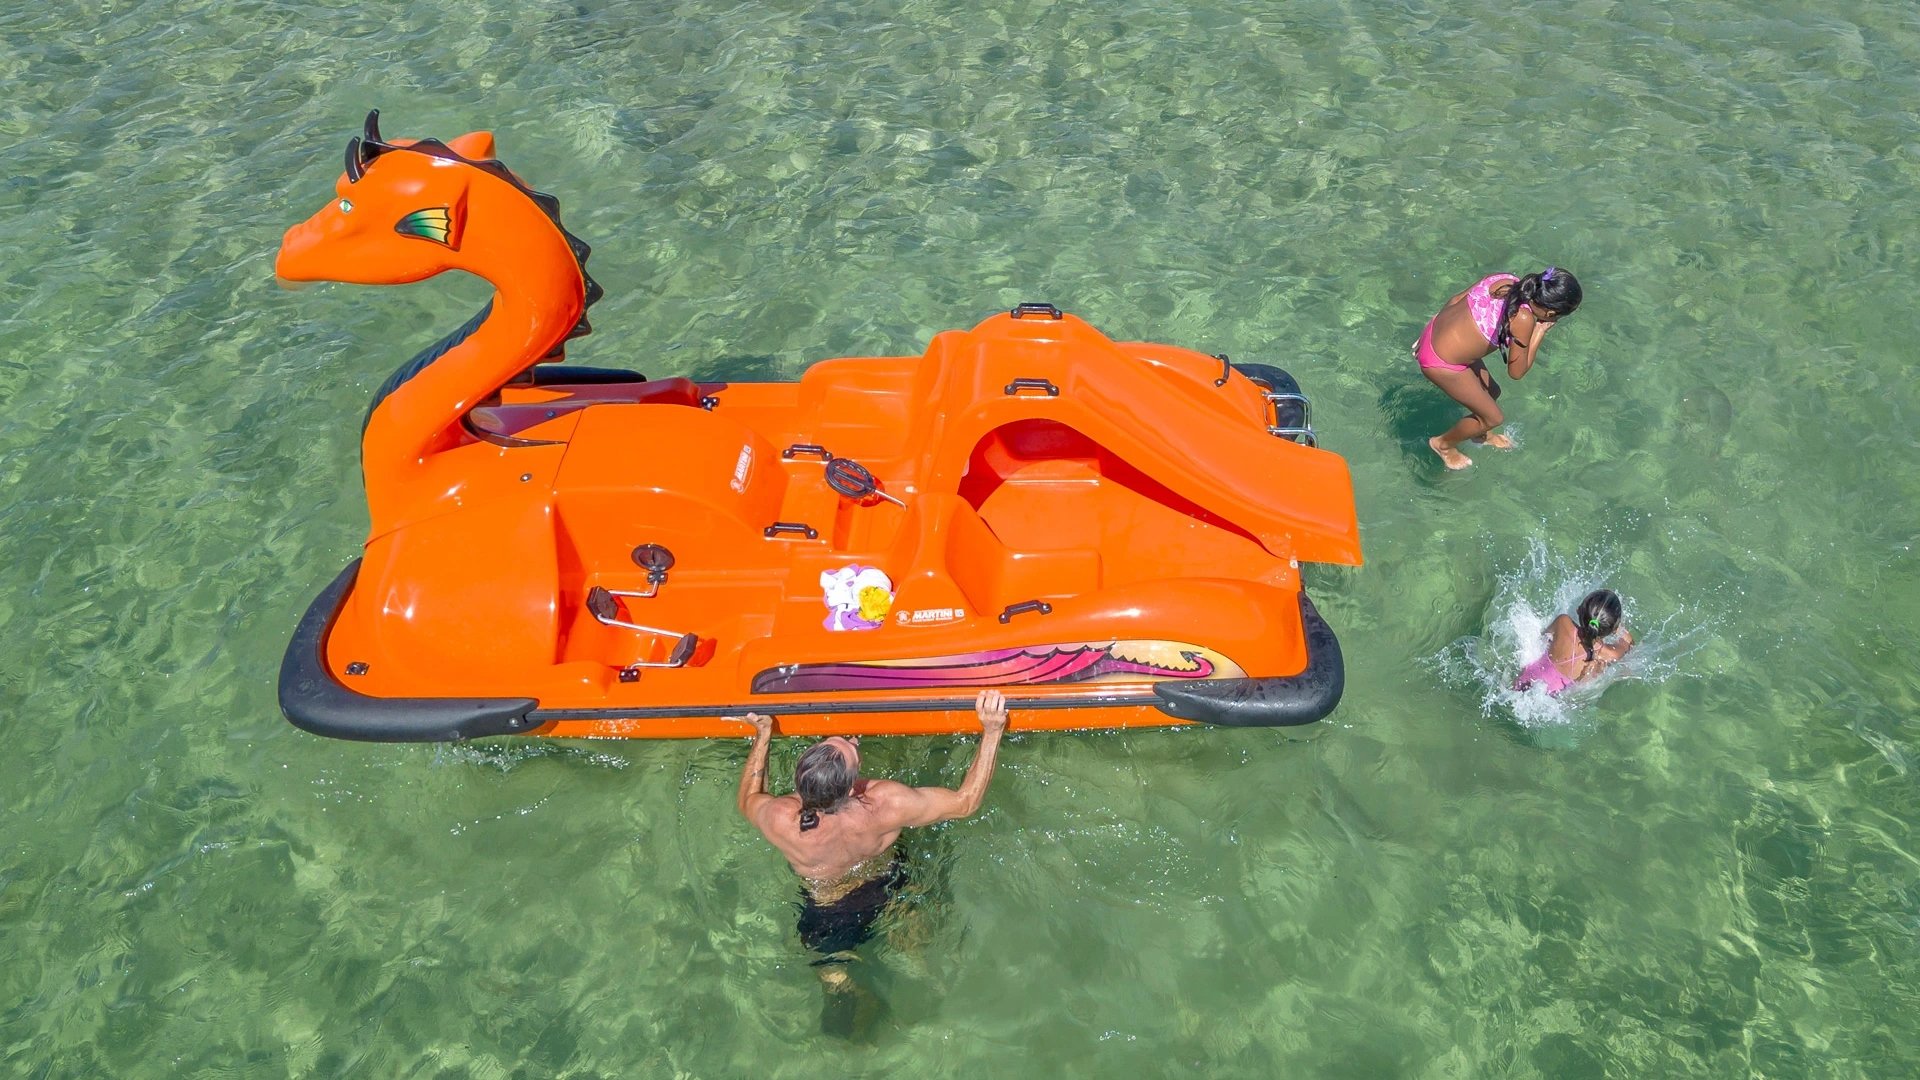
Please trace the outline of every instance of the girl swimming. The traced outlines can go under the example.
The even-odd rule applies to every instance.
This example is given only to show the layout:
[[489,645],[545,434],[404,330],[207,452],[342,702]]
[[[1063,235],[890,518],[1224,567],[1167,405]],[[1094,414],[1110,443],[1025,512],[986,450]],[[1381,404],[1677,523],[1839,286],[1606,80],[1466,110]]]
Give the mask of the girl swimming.
[[[1623,609],[1619,596],[1611,590],[1602,589],[1590,593],[1579,605],[1573,618],[1563,614],[1556,617],[1546,632],[1551,638],[1546,652],[1524,668],[1514,683],[1514,689],[1522,691],[1537,683],[1543,685],[1549,694],[1557,695],[1577,683],[1591,679],[1630,652],[1634,643],[1631,633],[1619,628]],[[1616,643],[1604,642],[1617,630],[1620,640]]]
[[1582,299],[1582,289],[1571,273],[1551,266],[1545,272],[1519,277],[1507,274],[1490,275],[1454,297],[1429,321],[1413,351],[1423,374],[1451,398],[1470,410],[1470,415],[1428,443],[1450,469],[1465,469],[1473,463],[1456,445],[1468,439],[1505,450],[1514,444],[1508,437],[1491,431],[1505,420],[1496,402],[1501,393],[1481,358],[1504,346],[1509,377],[1518,380],[1531,368],[1546,330],[1558,319],[1576,310]]

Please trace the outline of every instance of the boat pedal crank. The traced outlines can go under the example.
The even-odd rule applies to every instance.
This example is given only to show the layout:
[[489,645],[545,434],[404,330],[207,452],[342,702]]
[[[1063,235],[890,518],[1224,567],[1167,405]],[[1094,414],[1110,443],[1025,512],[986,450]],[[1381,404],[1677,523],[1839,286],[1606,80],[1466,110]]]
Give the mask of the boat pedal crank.
[[665,662],[633,661],[621,670],[621,680],[628,683],[638,678],[638,668],[683,668],[692,658],[699,644],[698,636],[693,633],[682,633],[621,620],[619,605],[616,596],[645,597],[653,596],[652,592],[643,593],[608,589],[601,586],[592,586],[586,598],[585,605],[589,613],[601,624],[663,637],[677,638],[677,642]]

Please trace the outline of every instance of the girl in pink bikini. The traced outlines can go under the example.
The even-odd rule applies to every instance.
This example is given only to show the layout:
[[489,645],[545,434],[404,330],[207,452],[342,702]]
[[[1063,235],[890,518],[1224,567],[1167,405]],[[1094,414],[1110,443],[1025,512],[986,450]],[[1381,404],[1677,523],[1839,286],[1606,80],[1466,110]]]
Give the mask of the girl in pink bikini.
[[1506,435],[1492,432],[1505,419],[1496,402],[1500,392],[1481,358],[1504,346],[1509,377],[1518,380],[1531,368],[1544,334],[1556,320],[1576,310],[1582,299],[1582,289],[1571,273],[1551,266],[1545,272],[1518,277],[1508,274],[1492,274],[1451,299],[1428,323],[1413,350],[1423,374],[1447,395],[1470,410],[1470,415],[1428,443],[1450,469],[1465,469],[1473,463],[1456,445],[1469,439],[1497,448],[1511,448],[1513,443]]
[[[1548,629],[1549,645],[1544,654],[1524,668],[1514,683],[1514,689],[1523,691],[1536,684],[1541,684],[1550,695],[1557,695],[1578,683],[1591,679],[1630,652],[1634,643],[1631,633],[1619,628],[1623,610],[1619,596],[1611,590],[1604,589],[1591,592],[1579,605],[1574,616],[1558,615]],[[1605,642],[1617,629],[1620,640],[1616,643]]]

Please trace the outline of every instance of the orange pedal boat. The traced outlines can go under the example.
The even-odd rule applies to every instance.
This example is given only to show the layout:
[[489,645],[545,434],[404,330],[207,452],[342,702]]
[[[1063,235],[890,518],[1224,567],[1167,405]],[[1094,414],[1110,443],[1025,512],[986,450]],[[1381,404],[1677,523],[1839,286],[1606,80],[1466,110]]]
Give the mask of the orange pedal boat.
[[[1284,725],[1317,721],[1338,703],[1345,679],[1337,641],[1301,588],[1300,562],[1361,562],[1350,474],[1342,458],[1314,447],[1305,399],[1285,372],[1163,345],[1113,342],[1081,320],[1037,303],[935,337],[921,357],[827,359],[791,383],[707,383],[556,364],[600,290],[583,268],[590,249],[560,226],[558,205],[498,163],[486,132],[442,142],[382,140],[375,113],[352,142],[334,201],[286,235],[275,269],[284,280],[401,284],[459,268],[487,279],[497,292],[474,319],[400,368],[377,393],[363,429],[363,469],[372,527],[364,552],[315,599],[291,639],[279,677],[280,706],[293,724],[320,735],[374,741],[439,741],[487,736],[694,737],[750,734],[731,714],[772,713],[787,734],[917,734],[977,731],[971,700],[981,687],[1005,688],[1022,730],[1177,724]],[[864,567],[861,609],[832,616],[822,597]]]

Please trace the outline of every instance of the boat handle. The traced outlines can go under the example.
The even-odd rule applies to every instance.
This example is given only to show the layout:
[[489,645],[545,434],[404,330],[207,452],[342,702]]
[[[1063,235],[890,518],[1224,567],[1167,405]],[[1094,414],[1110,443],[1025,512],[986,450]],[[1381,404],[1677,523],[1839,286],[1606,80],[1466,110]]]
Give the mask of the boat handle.
[[1063,316],[1061,310],[1049,303],[1039,302],[1024,302],[1019,304],[1009,312],[1011,318],[1018,320],[1029,316],[1044,315],[1051,320],[1060,320]]
[[818,456],[823,461],[830,460],[833,456],[829,450],[823,446],[816,444],[795,444],[782,451],[782,459],[789,460],[805,455],[811,455]]
[[1229,356],[1224,354],[1213,354],[1215,359],[1222,361],[1223,367],[1220,377],[1214,381],[1213,385],[1220,388],[1227,383],[1232,371],[1232,367]]
[[1303,412],[1310,423],[1311,405],[1310,401],[1304,394],[1289,392],[1276,392],[1269,389],[1263,391],[1262,396],[1269,402],[1277,406],[1283,402],[1296,402],[1302,406]]
[[1008,396],[1014,396],[1025,390],[1042,390],[1050,397],[1058,396],[1060,389],[1048,379],[1040,378],[1016,378],[1004,387],[1004,393]]
[[1051,614],[1052,606],[1048,602],[1040,600],[1030,600],[1009,605],[998,617],[1000,623],[1008,624],[1015,615],[1030,611],[1036,611],[1043,615]]
[[763,537],[772,538],[785,534],[803,535],[807,539],[816,539],[818,535],[817,529],[807,524],[777,521],[763,529]]
[[1282,403],[1292,402],[1300,405],[1302,414],[1300,426],[1281,426],[1272,423],[1266,428],[1269,434],[1295,441],[1305,440],[1305,445],[1317,448],[1317,440],[1312,424],[1311,402],[1304,394],[1289,392],[1275,392],[1269,386],[1262,391],[1263,396],[1274,408],[1273,418],[1277,422],[1279,418],[1279,408]]

